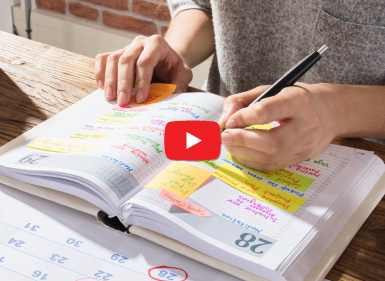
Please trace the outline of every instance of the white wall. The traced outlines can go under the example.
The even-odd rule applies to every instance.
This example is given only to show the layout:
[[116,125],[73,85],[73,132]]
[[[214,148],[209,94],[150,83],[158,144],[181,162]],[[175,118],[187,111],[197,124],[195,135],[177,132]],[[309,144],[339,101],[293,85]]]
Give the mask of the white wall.
[[12,25],[12,12],[11,7],[16,4],[20,3],[20,0],[0,0],[0,30],[5,31],[11,33],[13,32]]

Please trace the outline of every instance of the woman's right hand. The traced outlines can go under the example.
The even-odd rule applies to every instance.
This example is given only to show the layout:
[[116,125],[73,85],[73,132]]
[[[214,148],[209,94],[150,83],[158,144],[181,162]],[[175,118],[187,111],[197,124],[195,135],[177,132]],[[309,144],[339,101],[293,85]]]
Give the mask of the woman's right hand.
[[163,81],[177,85],[175,93],[186,92],[188,84],[192,81],[192,71],[182,56],[172,49],[164,38],[159,35],[153,35],[149,37],[141,36],[137,36],[131,44],[122,49],[109,53],[100,54],[96,56],[95,65],[95,77],[100,89],[104,89],[105,93],[105,99],[109,101],[117,99],[119,105],[125,105],[129,103],[132,95],[134,84],[135,88],[136,103],[141,103],[145,101],[149,93],[150,85],[153,75],[159,78]]

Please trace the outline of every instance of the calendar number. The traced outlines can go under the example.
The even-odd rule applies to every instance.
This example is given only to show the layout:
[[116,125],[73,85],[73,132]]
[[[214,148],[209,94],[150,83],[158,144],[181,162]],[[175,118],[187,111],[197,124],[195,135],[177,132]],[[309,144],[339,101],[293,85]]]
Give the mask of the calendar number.
[[107,281],[112,279],[109,278],[114,276],[113,275],[109,273],[99,270],[97,270],[99,271],[95,273],[94,276],[98,278],[102,278],[100,279]]
[[116,261],[120,263],[125,263],[129,258],[122,256],[118,254],[114,254],[111,256],[111,260]]
[[26,243],[23,241],[12,238],[11,238],[8,243],[9,244],[14,245],[14,246],[19,248],[24,244]]
[[69,245],[71,245],[78,248],[83,244],[83,242],[79,240],[77,240],[73,238],[68,238],[70,239],[67,239],[66,243]]
[[[265,239],[259,238],[257,239],[255,235],[248,233],[244,233],[240,235],[240,239],[236,240],[235,243],[238,246],[244,248],[248,248],[253,252],[257,254],[262,254],[265,252],[263,251],[258,248],[274,243]],[[257,244],[253,243],[257,240]]]
[[64,264],[66,260],[67,260],[69,259],[63,256],[61,256],[57,254],[53,254],[50,258],[50,260],[51,260],[58,263],[63,264]]
[[24,226],[24,228],[29,229],[30,229],[30,230],[35,232],[36,231],[40,228],[40,226],[31,224],[32,223],[28,223],[28,224]]
[[183,281],[187,280],[188,276],[187,272],[182,269],[174,267],[162,266],[158,266],[160,267],[156,267],[149,269],[148,274],[149,272],[149,278],[150,276],[153,280],[162,281]]
[[48,275],[43,273],[42,271],[36,270],[38,271],[34,271],[34,273],[32,275],[33,278],[37,280],[48,280]]
[[158,275],[160,277],[165,277],[167,281],[168,280],[176,280],[173,278],[178,276],[178,275],[167,271],[165,270],[161,270]]

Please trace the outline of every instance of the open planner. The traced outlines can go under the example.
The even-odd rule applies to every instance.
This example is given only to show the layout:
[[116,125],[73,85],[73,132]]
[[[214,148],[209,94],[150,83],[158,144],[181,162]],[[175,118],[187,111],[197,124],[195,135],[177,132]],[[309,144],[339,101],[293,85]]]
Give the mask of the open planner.
[[201,262],[246,280],[322,280],[327,271],[350,240],[342,238],[355,233],[385,192],[385,181],[384,176],[385,164],[372,152],[330,144],[319,154],[301,163],[274,172],[263,172],[243,166],[222,147],[219,159],[207,161],[172,161],[166,158],[164,151],[164,130],[168,121],[197,120],[217,121],[224,103],[221,97],[207,93],[195,93],[171,94],[174,89],[171,85],[153,84],[147,101],[141,105],[132,102],[128,106],[120,107],[104,100],[103,93],[99,90],[1,148],[0,153],[0,181],[5,184],[48,199],[93,215],[108,226],[122,231],[139,235]]

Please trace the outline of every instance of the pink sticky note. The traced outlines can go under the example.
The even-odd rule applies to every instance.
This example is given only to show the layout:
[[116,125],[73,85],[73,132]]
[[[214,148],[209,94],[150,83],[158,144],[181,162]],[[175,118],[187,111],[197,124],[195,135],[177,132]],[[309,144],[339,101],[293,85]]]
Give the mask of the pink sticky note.
[[204,208],[200,206],[194,204],[176,195],[171,192],[164,189],[161,189],[159,196],[164,199],[170,202],[184,210],[190,213],[200,217],[204,217],[211,216],[211,214]]

